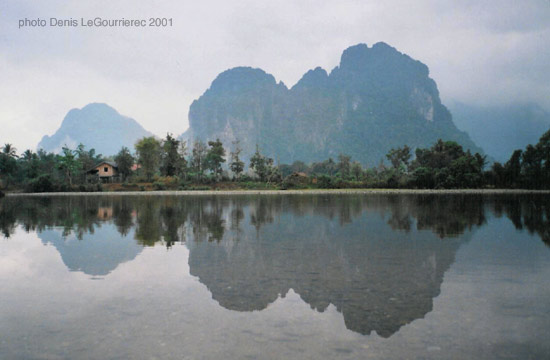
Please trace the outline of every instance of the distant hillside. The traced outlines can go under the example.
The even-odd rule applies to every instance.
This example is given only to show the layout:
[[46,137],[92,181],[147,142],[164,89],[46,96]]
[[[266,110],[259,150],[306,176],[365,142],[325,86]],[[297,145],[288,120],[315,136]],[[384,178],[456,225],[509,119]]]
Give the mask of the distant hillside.
[[437,139],[453,140],[474,151],[481,151],[467,135],[456,128],[449,112],[441,103],[436,84],[429,76],[428,67],[384,43],[378,43],[369,48],[365,43],[350,47],[342,54],[340,65],[328,73],[320,68],[308,71],[296,85],[290,89],[262,70],[245,67],[234,68],[221,73],[202,96],[191,104],[189,115],[190,127],[183,138],[198,138],[205,141],[219,137],[228,148],[233,140],[240,140],[245,159],[251,155],[258,143],[263,153],[287,164],[299,159],[307,162],[323,160],[344,153],[368,165],[376,165],[392,147],[399,147],[406,144],[414,148],[431,146]]
[[515,149],[523,149],[529,144],[536,144],[543,133],[550,129],[550,114],[536,104],[516,104],[504,106],[478,107],[456,102],[449,105],[456,124],[458,128],[469,133],[472,139],[478,144],[482,145],[485,152],[499,162],[506,162]]
[[36,148],[42,148],[49,152],[60,152],[63,146],[67,145],[71,148],[75,148],[79,143],[83,143],[87,149],[95,148],[96,152],[105,155],[115,155],[123,145],[133,150],[134,145],[137,140],[145,136],[151,136],[152,134],[144,129],[138,122],[131,118],[121,115],[114,109],[106,104],[96,103],[92,103],[80,109],[73,109],[68,112],[63,121],[59,129],[51,136],[44,136]]

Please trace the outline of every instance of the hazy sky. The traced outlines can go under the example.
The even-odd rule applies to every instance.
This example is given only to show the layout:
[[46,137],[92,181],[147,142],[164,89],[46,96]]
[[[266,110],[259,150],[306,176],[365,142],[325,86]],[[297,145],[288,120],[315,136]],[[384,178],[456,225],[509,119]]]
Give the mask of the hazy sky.
[[[69,110],[93,102],[104,102],[138,121],[148,130],[163,137],[168,131],[178,135],[188,128],[188,110],[192,101],[200,96],[221,71],[241,65],[260,67],[289,86],[294,85],[306,71],[317,66],[330,70],[337,66],[343,49],[358,43],[373,44],[382,40],[429,66],[432,78],[437,82],[444,103],[454,100],[481,105],[533,100],[550,111],[550,0],[372,1],[368,0],[308,1],[293,0],[275,1],[249,0],[229,1],[107,0],[50,1],[3,0],[0,5],[0,144],[13,143],[21,153],[26,148],[35,148],[43,135],[54,133]],[[62,19],[143,19],[154,17],[172,18],[173,26],[161,28],[109,28],[49,27],[51,17]],[[19,27],[19,20],[46,19],[48,27]]]

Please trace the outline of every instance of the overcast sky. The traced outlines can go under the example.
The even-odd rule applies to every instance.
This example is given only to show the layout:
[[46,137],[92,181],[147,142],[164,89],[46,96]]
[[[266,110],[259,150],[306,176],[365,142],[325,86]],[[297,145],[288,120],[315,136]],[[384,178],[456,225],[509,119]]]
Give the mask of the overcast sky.
[[[294,85],[307,70],[321,66],[329,71],[338,64],[343,49],[358,43],[373,44],[382,40],[429,66],[431,76],[437,83],[444,103],[453,100],[480,105],[532,101],[550,111],[550,0],[377,1],[361,0],[316,1],[210,0],[197,1],[155,0],[107,0],[51,1],[3,0],[0,4],[0,145],[10,142],[21,152],[28,147],[34,149],[43,135],[53,134],[70,108],[80,108],[91,102],[104,102],[138,121],[148,130],[160,136],[170,132],[179,135],[188,128],[188,110],[192,101],[201,95],[220,72],[236,66],[260,67],[288,86]],[[59,19],[101,18],[110,19],[147,19],[151,17],[172,18],[173,27],[151,28],[19,27],[19,20],[42,18],[49,22],[52,17]]]

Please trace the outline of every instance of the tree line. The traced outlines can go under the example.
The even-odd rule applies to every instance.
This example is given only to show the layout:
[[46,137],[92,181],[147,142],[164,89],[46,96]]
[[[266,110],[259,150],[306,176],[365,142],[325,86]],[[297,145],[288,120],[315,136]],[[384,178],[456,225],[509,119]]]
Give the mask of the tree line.
[[[37,197],[21,200],[12,198],[0,203],[0,234],[9,239],[15,232],[18,224],[26,231],[40,232],[53,226],[62,230],[64,237],[73,234],[80,240],[87,233],[91,233],[105,221],[111,221],[121,235],[127,235],[132,228],[136,228],[135,237],[141,245],[152,245],[163,240],[168,247],[177,242],[185,242],[187,232],[181,229],[190,224],[194,241],[221,241],[225,232],[231,230],[232,234],[246,231],[246,227],[254,227],[256,235],[264,225],[271,224],[285,212],[295,215],[308,214],[332,219],[336,217],[342,226],[361,216],[366,208],[385,212],[389,210],[389,216],[385,218],[392,229],[408,232],[415,227],[419,230],[430,230],[440,238],[453,238],[473,227],[482,227],[487,221],[487,216],[504,217],[510,219],[516,229],[538,234],[546,245],[550,247],[550,198],[532,194],[509,194],[502,196],[471,194],[442,197],[435,195],[406,195],[399,197],[381,195],[372,197],[298,197],[289,202],[282,197],[236,197],[227,202],[217,197],[193,197],[181,202],[177,197],[167,196],[149,198],[119,196],[97,197]],[[110,209],[106,218],[103,209]]]
[[429,148],[419,148],[414,151],[407,146],[391,149],[378,166],[367,168],[347,155],[341,153],[337,158],[308,164],[298,160],[291,164],[275,164],[274,160],[262,153],[258,146],[246,165],[241,155],[242,151],[238,141],[232,143],[229,155],[220,139],[206,142],[195,140],[189,149],[187,141],[181,141],[169,134],[163,139],[148,137],[140,139],[135,145],[135,153],[123,146],[115,156],[105,157],[82,144],[75,149],[64,147],[59,154],[28,150],[19,155],[11,144],[5,144],[0,153],[0,179],[3,189],[21,189],[31,192],[58,191],[102,191],[102,185],[97,177],[90,176],[89,171],[102,161],[110,160],[117,164],[120,183],[126,184],[153,183],[155,189],[194,189],[193,184],[207,188],[213,184],[232,183],[238,186],[280,189],[297,188],[415,188],[428,189],[475,188],[511,188],[550,189],[550,129],[540,139],[538,143],[514,152],[505,164],[495,162],[487,169],[487,156],[466,151],[456,142],[439,140]]

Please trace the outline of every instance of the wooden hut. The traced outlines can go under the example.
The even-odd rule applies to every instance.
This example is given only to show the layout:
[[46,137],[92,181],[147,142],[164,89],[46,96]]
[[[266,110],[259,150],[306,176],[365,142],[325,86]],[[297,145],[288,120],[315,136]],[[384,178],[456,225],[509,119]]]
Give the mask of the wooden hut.
[[112,182],[118,179],[118,168],[116,163],[107,161],[103,161],[87,172],[88,175],[95,176],[99,177],[100,180],[104,182]]

